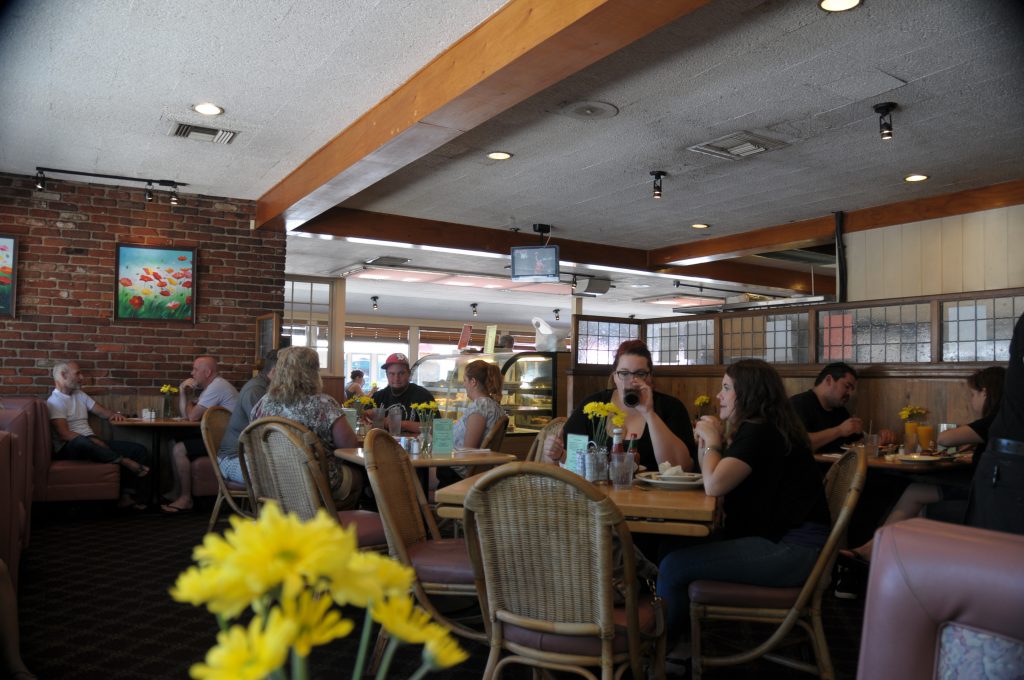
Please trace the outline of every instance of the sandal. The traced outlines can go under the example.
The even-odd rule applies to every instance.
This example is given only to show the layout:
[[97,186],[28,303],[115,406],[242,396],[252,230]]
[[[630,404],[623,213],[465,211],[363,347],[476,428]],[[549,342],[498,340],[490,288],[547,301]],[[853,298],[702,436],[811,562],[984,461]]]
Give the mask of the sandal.
[[849,549],[839,549],[838,553],[839,557],[859,566],[867,568],[870,567],[871,562],[858,554],[854,551]]
[[192,511],[192,508],[181,508],[169,504],[165,504],[160,506],[161,512],[173,515],[177,514],[188,513]]
[[148,466],[141,464],[137,464],[139,465],[135,472],[136,476],[140,478],[144,477],[149,474],[150,470]]

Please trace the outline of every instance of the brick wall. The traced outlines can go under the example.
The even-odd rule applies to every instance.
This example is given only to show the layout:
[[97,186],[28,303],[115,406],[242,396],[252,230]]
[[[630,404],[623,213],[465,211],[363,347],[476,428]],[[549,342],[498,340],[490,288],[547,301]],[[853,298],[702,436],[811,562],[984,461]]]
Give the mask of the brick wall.
[[[284,232],[248,229],[256,207],[252,201],[183,194],[180,206],[169,206],[162,191],[154,202],[146,203],[143,188],[129,188],[47,179],[46,191],[36,191],[32,177],[0,174],[0,233],[18,238],[17,299],[15,319],[0,318],[0,394],[42,395],[52,389],[51,366],[61,359],[77,359],[87,376],[90,393],[121,388],[137,388],[144,394],[164,383],[176,384],[188,376],[194,356],[209,353],[219,358],[222,375],[239,386],[250,376],[255,348],[255,318],[261,314],[282,310],[285,260]],[[196,248],[197,323],[113,321],[116,243]]]

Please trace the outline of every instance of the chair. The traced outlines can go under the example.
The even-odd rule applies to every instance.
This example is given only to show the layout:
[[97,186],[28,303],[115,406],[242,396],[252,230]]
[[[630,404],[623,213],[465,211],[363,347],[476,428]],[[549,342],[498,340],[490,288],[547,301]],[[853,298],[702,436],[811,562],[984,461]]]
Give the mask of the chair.
[[[765,587],[705,580],[696,581],[689,586],[691,622],[691,646],[693,679],[699,680],[703,666],[722,666],[746,663],[760,657],[828,679],[835,678],[821,617],[821,599],[828,585],[836,555],[841,543],[845,543],[845,532],[865,482],[867,465],[863,447],[849,451],[833,465],[824,479],[826,495],[833,527],[803,587]],[[701,646],[701,620],[715,620],[746,621],[777,624],[777,629],[765,640],[750,650],[720,657],[703,656]],[[809,635],[815,659],[813,664],[773,653],[797,624]]]
[[420,605],[435,619],[461,636],[482,642],[486,640],[485,633],[445,617],[432,602],[430,596],[478,596],[472,568],[464,539],[452,538],[442,539],[435,520],[406,451],[386,432],[380,429],[371,429],[364,441],[366,469],[378,506],[391,556],[415,570],[414,594]]
[[[576,475],[552,465],[524,462],[507,464],[482,476],[466,496],[464,522],[490,640],[490,652],[484,678],[496,677],[506,665],[517,663],[545,669],[568,671],[593,678],[587,667],[600,666],[602,679],[618,678],[629,668],[634,678],[642,678],[642,659],[653,654],[655,677],[664,677],[665,633],[660,599],[651,595],[641,596],[637,584],[632,538],[620,510],[605,494]],[[625,605],[614,604],[615,553],[621,554]],[[501,659],[503,649],[512,655]]]
[[547,439],[560,431],[567,419],[565,416],[552,419],[538,432],[525,457],[525,462],[535,462],[540,463],[544,462],[544,446]]
[[984,668],[986,677],[1018,677],[1024,665],[1024,578],[1024,536],[915,518],[879,528],[875,536],[866,601],[857,677],[864,680],[929,680],[940,677],[981,677]]
[[284,512],[296,513],[301,519],[311,519],[322,508],[334,515],[342,526],[355,526],[359,548],[382,551],[386,543],[381,517],[377,513],[363,510],[336,511],[327,479],[325,453],[318,436],[300,423],[281,417],[264,417],[252,422],[241,434],[239,454],[243,476],[250,491],[250,501],[255,509],[268,500],[275,500]]
[[[228,427],[232,412],[222,406],[215,406],[207,409],[202,416],[200,428],[212,473],[217,482],[218,490],[207,531],[212,531],[218,518],[223,503],[226,502],[235,513],[250,518],[254,517],[254,512],[242,509],[241,505],[249,502],[249,492],[245,485],[224,478],[219,466],[218,453],[223,436]],[[198,461],[194,461],[193,468],[195,468]]]
[[509,416],[505,415],[496,421],[484,437],[479,448],[488,449],[495,451],[499,451],[503,443],[509,420]]

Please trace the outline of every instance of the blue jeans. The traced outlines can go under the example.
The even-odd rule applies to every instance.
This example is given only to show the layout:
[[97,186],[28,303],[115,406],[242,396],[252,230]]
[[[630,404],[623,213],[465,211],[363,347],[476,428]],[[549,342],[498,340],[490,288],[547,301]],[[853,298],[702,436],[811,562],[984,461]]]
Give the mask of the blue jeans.
[[231,481],[242,484],[244,481],[242,474],[240,458],[237,455],[230,458],[219,458],[218,460],[221,473],[225,480]]
[[[89,460],[106,463],[119,463],[122,458],[128,458],[142,465],[152,467],[152,456],[149,450],[143,445],[133,442],[114,440],[107,442],[97,437],[88,437],[80,435],[69,441],[55,454],[54,458],[69,460]],[[147,503],[151,493],[152,473],[140,479],[130,472],[121,470],[121,486],[122,492],[133,496],[137,502]]]
[[664,557],[659,566],[657,592],[665,601],[669,646],[689,630],[689,602],[688,589],[691,582],[704,579],[717,580],[753,585],[787,587],[802,585],[814,565],[820,550],[812,547],[785,543],[776,543],[760,537],[745,537],[698,544],[677,549]]

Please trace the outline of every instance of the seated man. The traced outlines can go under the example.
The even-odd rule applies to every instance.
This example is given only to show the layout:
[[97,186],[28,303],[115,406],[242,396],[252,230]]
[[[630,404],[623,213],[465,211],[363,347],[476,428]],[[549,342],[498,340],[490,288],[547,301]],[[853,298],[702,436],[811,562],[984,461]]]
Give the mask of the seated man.
[[[812,451],[816,453],[840,452],[842,445],[861,439],[864,428],[861,418],[850,415],[845,406],[856,390],[858,373],[850,366],[842,362],[835,362],[824,367],[818,375],[812,389],[791,397],[791,402],[809,435]],[[888,430],[880,430],[881,445],[889,444],[894,441],[894,433]]]
[[[195,359],[190,377],[180,384],[179,407],[182,417],[192,421],[199,421],[207,409],[213,406],[221,406],[234,412],[239,396],[237,390],[225,379],[219,376],[217,361],[213,356],[200,356]],[[161,506],[163,512],[173,514],[190,510],[193,504],[191,489],[191,461],[207,455],[201,434],[197,433],[188,438],[174,443],[172,456],[177,496],[172,502]]]
[[55,389],[48,399],[47,404],[53,435],[54,459],[87,460],[109,463],[118,463],[131,474],[121,476],[122,493],[120,507],[131,507],[141,510],[145,508],[150,496],[149,474],[151,455],[144,445],[126,441],[105,441],[95,435],[88,422],[89,412],[113,422],[124,420],[123,414],[113,412],[97,403],[81,390],[83,376],[76,362],[59,362],[52,368]]
[[238,453],[238,443],[241,432],[250,424],[252,409],[267,391],[274,374],[277,361],[277,350],[272,350],[266,354],[259,373],[245,384],[240,392],[238,405],[233,412],[227,428],[224,433],[218,452],[218,461],[223,477],[227,480],[244,484]]

